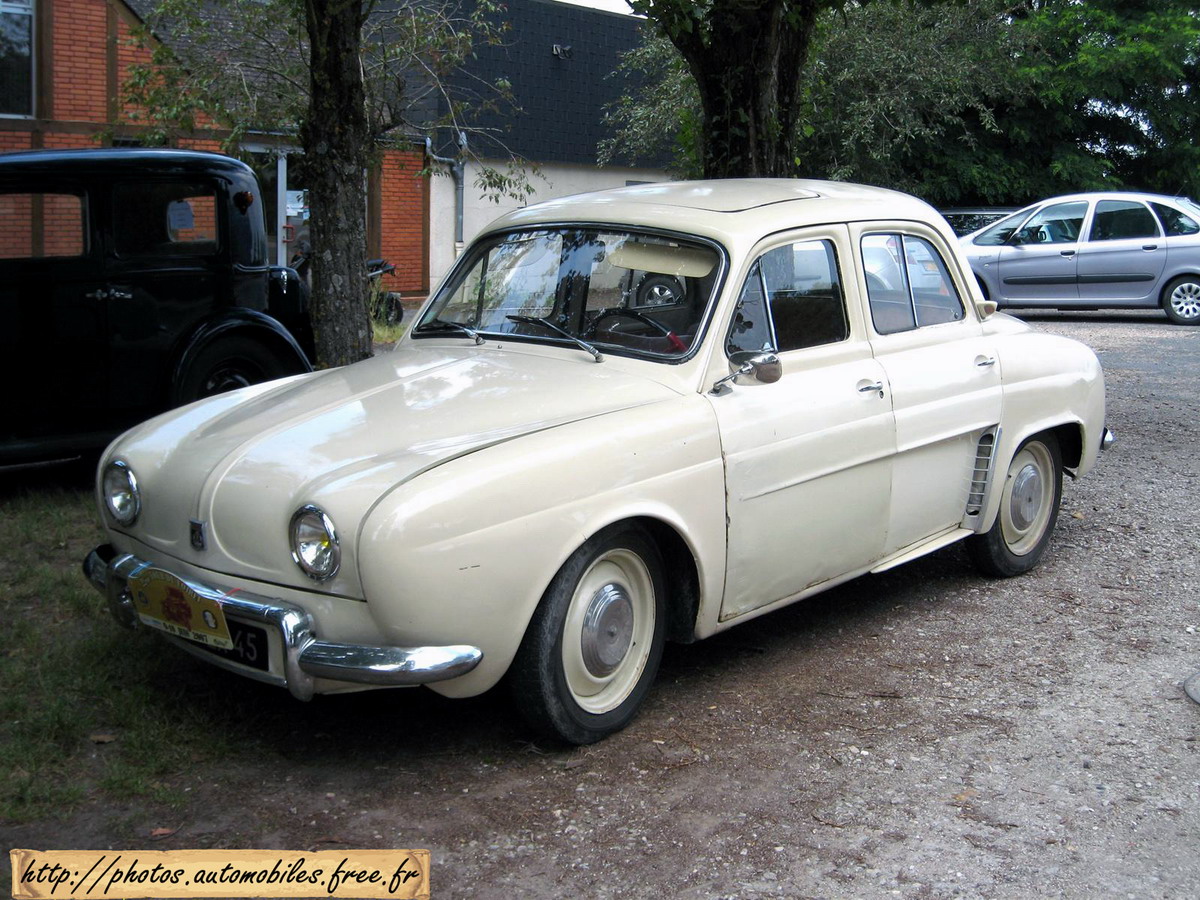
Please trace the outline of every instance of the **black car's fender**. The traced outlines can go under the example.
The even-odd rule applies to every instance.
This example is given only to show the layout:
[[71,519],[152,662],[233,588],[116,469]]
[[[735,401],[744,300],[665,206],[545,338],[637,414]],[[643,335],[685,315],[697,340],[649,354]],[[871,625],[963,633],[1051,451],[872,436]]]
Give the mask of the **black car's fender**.
[[269,315],[245,308],[230,308],[199,324],[180,345],[170,377],[170,405],[175,406],[246,383],[312,371],[312,365],[302,346],[284,325]]

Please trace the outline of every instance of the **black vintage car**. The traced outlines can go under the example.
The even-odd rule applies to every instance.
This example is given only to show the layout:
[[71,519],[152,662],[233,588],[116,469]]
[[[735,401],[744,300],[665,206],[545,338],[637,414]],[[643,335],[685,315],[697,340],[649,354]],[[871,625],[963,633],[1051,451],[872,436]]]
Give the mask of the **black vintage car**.
[[305,290],[292,269],[269,265],[262,202],[256,176],[245,163],[216,154],[148,148],[0,153],[0,409],[0,466],[54,458],[102,448],[117,433],[159,411],[234,387],[312,369],[312,335]]

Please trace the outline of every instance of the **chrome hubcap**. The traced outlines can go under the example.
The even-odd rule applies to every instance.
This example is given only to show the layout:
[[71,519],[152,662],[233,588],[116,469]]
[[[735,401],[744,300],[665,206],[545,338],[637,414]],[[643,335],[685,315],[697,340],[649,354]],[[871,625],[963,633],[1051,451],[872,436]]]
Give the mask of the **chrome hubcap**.
[[1036,466],[1030,464],[1023,467],[1015,476],[1012,489],[1010,514],[1014,525],[1021,530],[1026,530],[1034,523],[1040,510],[1043,494],[1041,473]]
[[1200,317],[1200,284],[1187,282],[1177,286],[1172,292],[1170,298],[1170,304],[1174,312],[1182,318],[1193,318]]
[[610,583],[603,586],[592,598],[584,618],[581,639],[581,650],[584,663],[588,671],[596,677],[603,677],[612,673],[625,657],[632,643],[634,627],[634,616],[632,603],[627,591],[617,584]]

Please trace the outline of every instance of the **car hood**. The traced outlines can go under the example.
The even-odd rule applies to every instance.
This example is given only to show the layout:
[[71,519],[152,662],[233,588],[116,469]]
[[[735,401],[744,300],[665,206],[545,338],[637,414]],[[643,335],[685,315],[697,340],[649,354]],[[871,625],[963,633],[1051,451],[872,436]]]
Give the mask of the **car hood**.
[[[144,543],[204,567],[276,582],[281,580],[311,587],[291,562],[286,530],[293,512],[303,504],[315,503],[332,516],[345,552],[365,515],[387,492],[442,463],[484,447],[563,424],[680,396],[664,384],[579,355],[553,357],[511,349],[422,347],[407,346],[403,352],[386,354],[357,364],[211,398],[157,418],[119,439],[107,456],[126,460],[136,473],[143,496],[143,514],[130,532]],[[190,547],[190,520],[204,523],[206,546],[202,551]],[[352,592],[355,585],[328,583],[330,592]]]

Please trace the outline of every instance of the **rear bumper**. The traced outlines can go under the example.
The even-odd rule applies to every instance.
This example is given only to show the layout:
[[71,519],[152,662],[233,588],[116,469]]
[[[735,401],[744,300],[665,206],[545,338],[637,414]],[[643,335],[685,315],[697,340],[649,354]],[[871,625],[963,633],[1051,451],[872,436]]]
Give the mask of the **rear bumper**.
[[[313,696],[317,678],[352,684],[376,686],[410,686],[451,679],[472,671],[484,657],[480,648],[464,645],[402,647],[336,643],[317,640],[312,617],[298,605],[244,591],[223,592],[190,579],[181,579],[198,594],[218,602],[228,617],[262,627],[278,635],[282,664],[264,672],[218,656],[185,639],[168,638],[206,661],[256,679],[287,688],[297,699],[308,700]],[[135,629],[141,623],[128,587],[129,578],[152,565],[130,554],[119,553],[109,545],[103,545],[90,552],[82,565],[86,576],[106,597],[113,616],[123,625]]]

